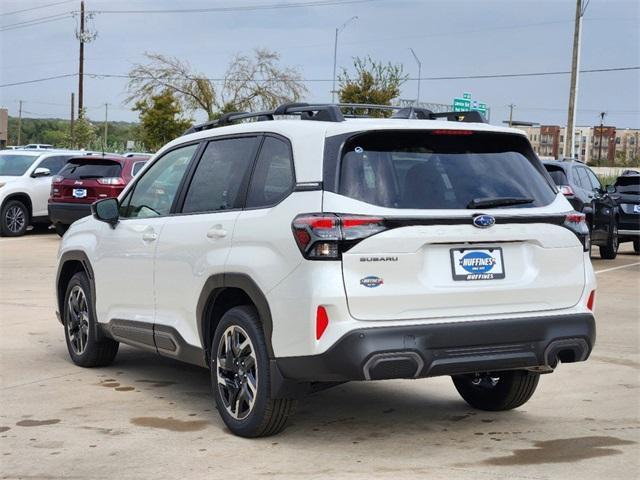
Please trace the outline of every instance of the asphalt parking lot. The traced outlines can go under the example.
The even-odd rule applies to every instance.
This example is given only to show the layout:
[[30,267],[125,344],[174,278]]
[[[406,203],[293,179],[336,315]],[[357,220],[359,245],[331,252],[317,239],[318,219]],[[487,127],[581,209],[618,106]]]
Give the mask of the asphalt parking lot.
[[554,374],[543,376],[534,398],[519,410],[494,414],[472,410],[459,398],[449,378],[347,384],[310,396],[301,402],[289,428],[278,436],[253,441],[234,437],[223,427],[210,396],[208,371],[123,346],[113,366],[99,369],[80,369],[69,360],[60,324],[55,319],[53,286],[59,237],[47,233],[0,240],[0,470],[2,478],[205,478],[252,477],[297,478],[418,478],[531,479],[560,478],[627,479],[640,477],[640,257],[633,254],[630,244],[624,244],[616,261],[593,260],[599,284],[597,298],[598,339],[595,351],[587,363],[561,365]]

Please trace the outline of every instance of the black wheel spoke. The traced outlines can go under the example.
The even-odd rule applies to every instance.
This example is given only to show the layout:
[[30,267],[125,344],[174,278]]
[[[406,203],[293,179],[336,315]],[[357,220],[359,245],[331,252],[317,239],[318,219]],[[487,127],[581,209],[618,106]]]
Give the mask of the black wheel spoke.
[[75,354],[79,355],[83,354],[87,346],[89,335],[89,312],[87,298],[81,286],[76,284],[72,289],[67,300],[66,326],[69,342]]

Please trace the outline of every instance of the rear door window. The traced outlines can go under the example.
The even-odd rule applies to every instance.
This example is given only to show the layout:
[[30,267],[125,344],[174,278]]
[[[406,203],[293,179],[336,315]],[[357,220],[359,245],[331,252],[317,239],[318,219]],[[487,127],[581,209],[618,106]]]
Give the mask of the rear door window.
[[521,202],[508,207],[534,207],[548,205],[555,197],[555,192],[543,174],[543,168],[525,138],[515,135],[445,130],[428,131],[380,131],[357,135],[347,140],[342,152],[338,193],[368,203],[385,207],[405,209],[459,209],[472,208],[480,202],[509,199]]
[[51,175],[55,175],[59,173],[62,169],[66,161],[71,157],[67,156],[51,156],[53,157],[48,157],[43,160],[38,166],[38,167],[50,169]]
[[239,208],[241,205],[255,156],[259,137],[244,137],[217,140],[209,142],[195,170],[184,201],[183,213],[209,212]]
[[107,160],[71,159],[59,173],[59,175],[72,180],[113,177],[120,177],[122,168],[119,162]]
[[578,180],[580,185],[584,190],[591,191],[593,188],[589,179],[586,168],[581,167],[576,167],[575,172],[576,170]]

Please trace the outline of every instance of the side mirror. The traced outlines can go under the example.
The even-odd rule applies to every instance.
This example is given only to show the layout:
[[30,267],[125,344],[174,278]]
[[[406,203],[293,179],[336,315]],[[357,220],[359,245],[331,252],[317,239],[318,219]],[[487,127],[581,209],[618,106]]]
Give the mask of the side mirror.
[[31,175],[34,178],[49,176],[51,175],[51,173],[50,169],[43,167],[37,167],[33,172]]
[[609,193],[615,193],[616,191],[615,186],[613,185],[607,185],[606,188],[606,192]]
[[110,224],[113,229],[119,221],[119,201],[115,198],[107,198],[94,202],[91,206],[92,215],[98,220]]

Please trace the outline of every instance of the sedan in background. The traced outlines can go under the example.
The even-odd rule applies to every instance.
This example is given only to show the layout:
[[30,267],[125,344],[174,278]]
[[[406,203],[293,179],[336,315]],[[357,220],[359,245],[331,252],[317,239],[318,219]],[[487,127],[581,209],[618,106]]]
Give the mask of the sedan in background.
[[619,176],[613,186],[607,189],[612,192],[611,196],[615,199],[619,207],[619,242],[625,242],[632,241],[635,253],[640,255],[640,173],[631,170],[623,172],[623,175]]
[[591,242],[599,247],[600,255],[602,259],[616,259],[619,244],[618,235],[618,207],[616,201],[603,187],[595,173],[586,164],[573,160],[564,161],[543,161],[544,166],[558,188],[565,196],[575,210],[585,214],[591,237]]
[[148,158],[112,156],[105,155],[100,157],[94,156],[77,157],[70,159],[61,171],[53,179],[48,206],[49,217],[57,233],[62,236],[73,222],[91,214],[90,205],[97,200],[118,196],[129,182],[141,170]]

